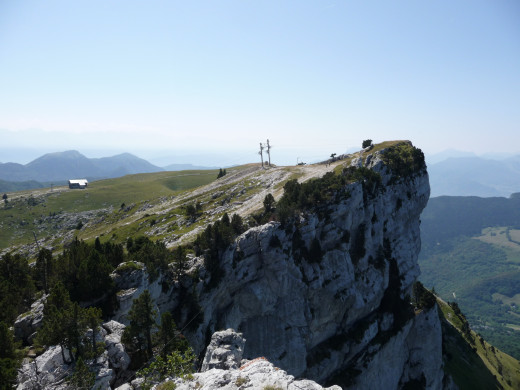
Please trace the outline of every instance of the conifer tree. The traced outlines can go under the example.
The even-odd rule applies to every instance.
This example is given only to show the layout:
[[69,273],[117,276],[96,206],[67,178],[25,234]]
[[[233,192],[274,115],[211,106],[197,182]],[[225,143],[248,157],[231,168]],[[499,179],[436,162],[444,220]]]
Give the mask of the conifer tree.
[[31,269],[26,258],[18,254],[14,254],[6,253],[0,259],[0,321],[7,323],[13,323],[17,315],[27,310],[32,302],[33,295],[35,291],[34,283],[31,276]]
[[8,326],[4,322],[0,322],[0,390],[12,389],[16,381],[17,369],[16,371],[17,361],[15,351],[14,337]]
[[239,214],[233,214],[231,218],[231,227],[233,231],[236,235],[238,235],[244,232],[243,220],[242,219]]
[[166,360],[166,356],[176,349],[175,336],[176,329],[176,325],[170,312],[164,312],[161,317],[161,322],[157,336],[157,340],[160,350],[161,356]]
[[148,357],[152,357],[152,341],[151,332],[156,327],[155,318],[157,313],[153,306],[153,302],[150,294],[148,290],[145,290],[138,298],[133,300],[133,304],[128,314],[128,320],[130,321],[130,325],[125,328],[122,340],[124,344],[137,352],[146,352]]
[[186,272],[188,264],[187,263],[186,256],[186,252],[185,248],[181,245],[180,245],[174,250],[173,255],[173,259],[175,274],[177,278],[178,278]]
[[263,202],[264,208],[265,213],[269,213],[274,209],[275,201],[275,200],[272,194],[270,193],[268,193],[265,197]]
[[94,372],[90,371],[88,365],[84,363],[83,359],[80,357],[77,361],[75,366],[74,373],[69,377],[68,382],[70,387],[75,390],[90,390],[94,384],[96,376]]
[[36,261],[34,269],[34,280],[36,285],[39,289],[43,289],[46,294],[48,294],[50,289],[53,285],[56,278],[56,272],[55,261],[52,255],[52,252],[46,248],[42,248],[39,252]]
[[65,355],[65,349],[73,360],[71,346],[68,337],[70,333],[67,328],[70,324],[70,318],[73,306],[67,291],[60,281],[52,289],[44,307],[43,326],[39,329],[36,340],[37,344],[44,345],[60,345],[62,356],[64,362],[70,362]]
[[92,307],[84,310],[84,319],[87,325],[92,331],[92,350],[95,355],[96,352],[96,336],[98,332],[98,329],[102,321],[101,318],[102,311],[98,308]]

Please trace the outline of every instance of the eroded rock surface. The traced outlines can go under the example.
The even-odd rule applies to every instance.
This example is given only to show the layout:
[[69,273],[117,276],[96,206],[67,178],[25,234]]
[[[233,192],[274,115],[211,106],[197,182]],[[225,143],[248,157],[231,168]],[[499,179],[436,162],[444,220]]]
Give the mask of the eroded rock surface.
[[[363,164],[381,175],[381,186],[376,188],[362,181],[349,184],[345,196],[315,212],[302,214],[296,223],[283,226],[277,221],[249,230],[240,236],[222,257],[220,264],[225,275],[215,289],[208,290],[203,281],[195,286],[204,313],[203,320],[197,331],[187,334],[197,352],[208,342],[203,335],[220,329],[233,328],[241,332],[248,341],[244,349],[244,358],[264,356],[275,365],[298,377],[308,377],[321,383],[343,372],[357,373],[342,384],[354,388],[367,382],[372,389],[396,389],[412,380],[424,381],[426,388],[441,388],[443,376],[440,331],[422,333],[421,329],[441,329],[437,315],[414,315],[406,308],[412,285],[420,274],[417,259],[420,248],[420,215],[428,200],[430,192],[427,171],[423,169],[406,177],[398,177],[384,164],[380,153],[376,152],[368,161],[353,161],[358,165]],[[319,258],[311,260],[305,253],[313,241],[318,241],[321,251]],[[392,377],[392,382],[370,379]],[[389,364],[386,357],[399,356]]]
[[245,340],[241,334],[235,332],[231,329],[228,330],[217,332],[213,334],[211,341],[207,349],[201,369],[202,372],[215,368],[220,369],[235,369],[239,367],[242,359]]
[[236,332],[232,328],[224,331],[214,333],[208,346],[201,372],[193,375],[192,379],[186,381],[178,379],[169,379],[176,383],[177,389],[182,390],[194,389],[209,390],[226,388],[230,390],[237,389],[262,389],[268,386],[290,390],[342,390],[337,386],[324,388],[315,382],[308,380],[297,380],[285,371],[277,367],[262,357],[251,360],[241,360],[243,348],[246,341],[241,334]]

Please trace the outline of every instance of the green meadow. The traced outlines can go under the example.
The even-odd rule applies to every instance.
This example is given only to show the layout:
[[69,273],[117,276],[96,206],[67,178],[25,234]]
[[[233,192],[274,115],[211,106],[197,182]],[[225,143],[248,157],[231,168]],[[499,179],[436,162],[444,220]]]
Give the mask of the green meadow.
[[145,202],[153,203],[159,199],[166,197],[178,196],[184,192],[209,183],[216,179],[218,171],[214,170],[196,170],[129,175],[120,178],[95,181],[90,183],[87,189],[80,190],[76,189],[72,190],[65,187],[60,187],[41,189],[30,191],[24,191],[8,194],[9,203],[0,208],[0,249],[28,242],[36,231],[39,238],[56,233],[57,228],[53,229],[52,223],[41,223],[56,215],[67,213],[76,213],[95,210],[119,210],[123,204],[128,206]]

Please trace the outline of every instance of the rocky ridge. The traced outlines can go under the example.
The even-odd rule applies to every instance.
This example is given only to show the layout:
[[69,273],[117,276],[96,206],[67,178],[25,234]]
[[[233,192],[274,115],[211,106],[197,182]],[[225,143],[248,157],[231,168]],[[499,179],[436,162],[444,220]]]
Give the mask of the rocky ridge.
[[[203,322],[196,331],[187,335],[199,352],[207,342],[203,335],[224,328],[232,328],[242,332],[248,341],[244,354],[247,359],[262,356],[293,375],[325,382],[338,378],[344,387],[382,389],[397,388],[417,381],[432,389],[442,388],[443,377],[440,323],[435,309],[410,315],[407,297],[419,273],[417,258],[420,249],[419,216],[429,197],[428,175],[424,167],[408,177],[398,178],[383,161],[384,150],[354,161],[353,165],[364,166],[381,175],[381,186],[376,189],[360,181],[347,185],[348,197],[326,207],[321,214],[312,212],[301,214],[298,222],[290,226],[283,226],[277,221],[251,229],[239,237],[223,256],[221,262],[225,276],[216,288],[208,291],[203,282],[194,285],[203,311]],[[303,259],[295,242],[303,242],[308,247],[315,238],[321,244],[321,260],[314,262]],[[392,365],[386,360],[391,355]]]
[[[248,230],[237,238],[221,257],[220,264],[224,276],[214,288],[209,287],[210,275],[204,267],[204,258],[191,258],[189,275],[176,280],[166,280],[164,275],[150,284],[145,266],[129,271],[115,270],[113,277],[121,290],[118,295],[121,305],[114,318],[123,323],[131,301],[146,289],[150,291],[160,313],[168,310],[180,313],[177,322],[185,327],[185,334],[197,353],[201,353],[210,341],[207,336],[221,329],[232,328],[242,333],[247,340],[242,352],[243,357],[254,362],[248,366],[269,376],[284,369],[292,378],[283,385],[290,389],[293,376],[310,378],[321,383],[338,383],[344,388],[396,389],[416,385],[429,389],[442,389],[447,382],[442,369],[441,329],[436,309],[413,311],[409,303],[411,288],[419,273],[417,258],[420,249],[419,216],[429,197],[428,175],[424,166],[404,176],[390,170],[383,149],[357,157],[350,162],[352,166],[367,168],[381,176],[380,184],[376,184],[364,179],[348,184],[343,190],[343,196],[321,208],[304,212],[291,224],[272,222]],[[188,311],[182,304],[187,292],[197,299],[200,311]],[[303,255],[313,241],[319,242],[320,254],[315,260]],[[205,372],[224,371],[222,378],[238,378],[237,368],[232,363],[228,370],[213,368]],[[177,383],[184,388],[196,388],[205,380],[201,376],[199,382]],[[186,327],[195,317],[198,323],[195,328]],[[265,355],[266,361],[252,360]],[[230,380],[222,386],[233,386]],[[109,384],[116,383],[113,376]]]

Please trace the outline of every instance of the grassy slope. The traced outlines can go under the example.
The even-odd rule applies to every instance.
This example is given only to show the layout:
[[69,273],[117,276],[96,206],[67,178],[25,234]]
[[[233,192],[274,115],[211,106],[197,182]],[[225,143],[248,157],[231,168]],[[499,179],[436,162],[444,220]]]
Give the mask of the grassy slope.
[[[88,189],[82,190],[70,190],[64,187],[55,188],[53,192],[48,189],[44,190],[28,191],[10,194],[8,208],[0,207],[0,222],[2,226],[0,233],[0,249],[12,245],[20,244],[30,241],[33,229],[38,231],[36,221],[53,213],[74,212],[111,208],[118,209],[123,202],[127,205],[145,202],[153,202],[162,197],[177,195],[182,192],[208,183],[216,179],[217,171],[197,171],[165,172],[156,173],[129,175],[121,178],[102,180],[90,183]],[[51,234],[55,233],[51,226],[39,235]],[[33,194],[37,204],[31,205],[29,200]]]
[[[66,233],[69,240],[72,234],[88,241],[99,235],[103,241],[108,239],[118,242],[124,241],[126,237],[145,234],[157,239],[169,239],[173,240],[214,220],[213,209],[217,216],[224,214],[218,206],[231,202],[247,202],[254,195],[267,190],[280,195],[284,183],[290,178],[304,180],[317,175],[316,169],[321,170],[325,165],[312,166],[282,168],[291,175],[275,182],[272,187],[261,180],[263,175],[271,170],[259,171],[246,177],[239,183],[235,181],[227,184],[225,180],[210,192],[193,195],[189,192],[197,187],[213,182],[216,178],[218,171],[184,171],[129,175],[121,178],[103,180],[92,182],[86,190],[70,190],[65,187],[55,187],[52,193],[48,188],[9,194],[9,208],[0,208],[0,250],[9,246],[26,244],[33,241],[32,231],[36,232],[38,238],[44,240],[46,246],[58,247],[62,244],[59,237],[55,239],[49,237]],[[187,203],[200,202],[204,208],[193,224],[186,223],[184,207]],[[375,145],[371,151],[361,153],[364,158],[377,151],[404,141],[388,141]],[[354,158],[361,155],[357,153],[331,165],[340,170]],[[228,177],[238,171],[244,171],[254,168],[254,164],[228,169]],[[86,226],[76,232],[73,228],[81,223]],[[97,211],[88,215],[77,214],[93,210]],[[68,226],[64,226],[63,219],[68,219]],[[55,214],[59,215],[53,220],[49,217]],[[37,201],[30,204],[32,196]],[[171,201],[175,198],[183,201]],[[125,208],[119,207],[124,203]]]
[[508,355],[493,347],[471,330],[472,341],[465,338],[461,332],[463,320],[455,314],[451,307],[443,301],[438,300],[439,307],[441,308],[443,325],[443,349],[445,357],[445,369],[452,377],[461,390],[470,389],[520,389],[520,362]]
[[[227,169],[227,175],[217,181],[217,171],[181,171],[131,175],[120,178],[92,182],[86,190],[71,190],[63,187],[55,188],[52,192],[48,189],[21,192],[9,194],[9,208],[0,208],[0,250],[9,246],[18,246],[35,242],[31,232],[35,231],[41,243],[56,250],[75,236],[88,242],[99,236],[102,241],[123,242],[128,237],[147,235],[156,240],[164,239],[174,245],[177,240],[192,237],[186,234],[198,231],[221,216],[226,211],[235,212],[240,204],[248,204],[252,197],[262,191],[280,192],[290,175],[299,177],[302,173],[299,168],[289,167],[261,170],[259,164],[249,164]],[[189,221],[186,215],[186,205],[200,203],[201,209],[194,221]],[[273,183],[267,183],[272,175],[281,174],[280,180]],[[80,221],[84,227],[75,231]],[[33,244],[30,250],[34,255],[35,248]]]

